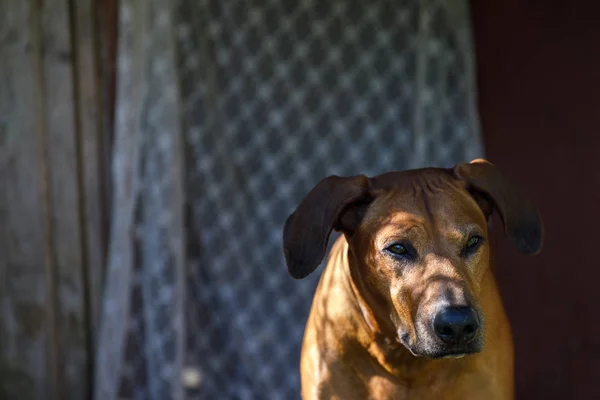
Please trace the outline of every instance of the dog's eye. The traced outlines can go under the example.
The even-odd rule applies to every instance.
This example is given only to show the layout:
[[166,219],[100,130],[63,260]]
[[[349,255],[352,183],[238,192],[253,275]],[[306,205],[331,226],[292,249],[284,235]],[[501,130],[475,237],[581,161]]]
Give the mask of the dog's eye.
[[467,242],[466,246],[467,248],[471,248],[477,245],[480,241],[480,237],[476,236],[472,236]]
[[399,257],[404,259],[411,260],[416,257],[416,252],[412,246],[408,243],[394,243],[386,248],[385,251],[390,255],[394,257]]
[[476,235],[472,235],[468,240],[465,246],[464,251],[464,255],[468,255],[474,252],[480,246],[483,241],[483,237]]
[[397,243],[387,247],[387,249],[386,250],[396,255],[402,255],[407,253],[407,251],[406,247],[401,244]]

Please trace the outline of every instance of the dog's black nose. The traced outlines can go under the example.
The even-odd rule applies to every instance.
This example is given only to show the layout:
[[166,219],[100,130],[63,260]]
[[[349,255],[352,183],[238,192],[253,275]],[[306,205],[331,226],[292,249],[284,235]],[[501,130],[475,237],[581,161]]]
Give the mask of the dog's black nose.
[[436,333],[440,339],[447,343],[464,343],[474,338],[479,328],[479,323],[477,315],[475,311],[472,307],[449,307],[442,310],[434,317],[433,325]]

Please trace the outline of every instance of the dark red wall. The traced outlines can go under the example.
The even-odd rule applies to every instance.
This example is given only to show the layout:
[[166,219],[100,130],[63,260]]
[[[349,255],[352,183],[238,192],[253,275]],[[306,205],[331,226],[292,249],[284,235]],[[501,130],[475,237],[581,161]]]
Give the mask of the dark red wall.
[[472,7],[478,68],[480,117],[488,158],[516,180],[539,205],[545,222],[545,245],[541,254],[533,258],[518,255],[501,237],[496,229],[494,241],[498,277],[515,334],[517,399],[600,399],[600,1],[588,1],[472,0]]

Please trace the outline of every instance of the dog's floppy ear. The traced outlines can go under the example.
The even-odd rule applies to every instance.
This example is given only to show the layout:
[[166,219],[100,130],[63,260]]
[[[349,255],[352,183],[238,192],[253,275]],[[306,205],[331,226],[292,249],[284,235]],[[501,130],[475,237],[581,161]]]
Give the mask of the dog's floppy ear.
[[344,215],[351,206],[368,202],[369,198],[369,179],[363,175],[349,177],[330,176],[321,180],[308,194],[285,222],[283,237],[283,243],[284,253],[289,274],[296,279],[302,279],[314,271],[320,264],[326,253],[328,240],[333,229],[344,231],[354,229],[348,224],[357,223],[358,219],[352,216],[348,217]]
[[455,176],[467,182],[467,190],[477,196],[482,196],[492,204],[493,208],[497,210],[503,222],[506,236],[513,242],[519,252],[533,256],[541,251],[543,240],[543,225],[541,217],[536,207],[528,201],[516,187],[501,174],[497,167],[484,159],[476,159],[470,163],[457,165],[454,169]]

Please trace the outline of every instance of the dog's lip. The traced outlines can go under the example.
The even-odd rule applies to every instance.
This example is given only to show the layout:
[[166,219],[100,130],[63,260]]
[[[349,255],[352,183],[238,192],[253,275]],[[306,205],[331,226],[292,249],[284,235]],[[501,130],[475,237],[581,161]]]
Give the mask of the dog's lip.
[[424,355],[419,354],[414,351],[413,350],[411,346],[405,346],[413,356],[417,357],[421,357]]
[[423,357],[435,359],[460,359],[473,354],[477,353],[477,351],[462,351],[450,352],[434,353],[423,352],[423,353],[415,351],[410,345],[404,343],[404,347],[409,350],[412,355],[416,357]]
[[447,359],[460,359],[466,356],[468,354],[462,353],[458,354],[451,354],[444,356],[440,357],[442,358]]
[[421,353],[413,351],[413,349],[409,346],[405,346],[414,356],[419,357],[423,357],[433,359],[443,359],[452,360],[461,359],[475,354],[480,352],[479,350],[463,349],[457,350],[433,352],[425,351]]
[[426,351],[424,352],[420,352],[413,348],[410,342],[410,336],[406,331],[405,333],[402,329],[398,329],[397,334],[397,341],[405,347],[413,356],[418,357],[424,357],[436,359],[459,359],[478,353],[482,350],[479,350],[467,347],[467,348],[446,349],[442,351],[438,352],[430,353]]
[[432,358],[441,359],[460,359],[464,357],[472,355],[481,352],[478,350],[474,350],[466,349],[468,350],[461,349],[460,351],[458,350],[446,351],[431,355]]
[[401,328],[397,330],[397,338],[400,343],[406,345],[404,346],[408,346],[410,340],[410,336],[409,333],[405,332],[404,332]]
[[413,348],[410,343],[410,334],[406,332],[404,332],[400,327],[397,331],[397,341],[407,349],[408,349],[411,354],[416,357],[421,357],[422,355],[417,353]]

